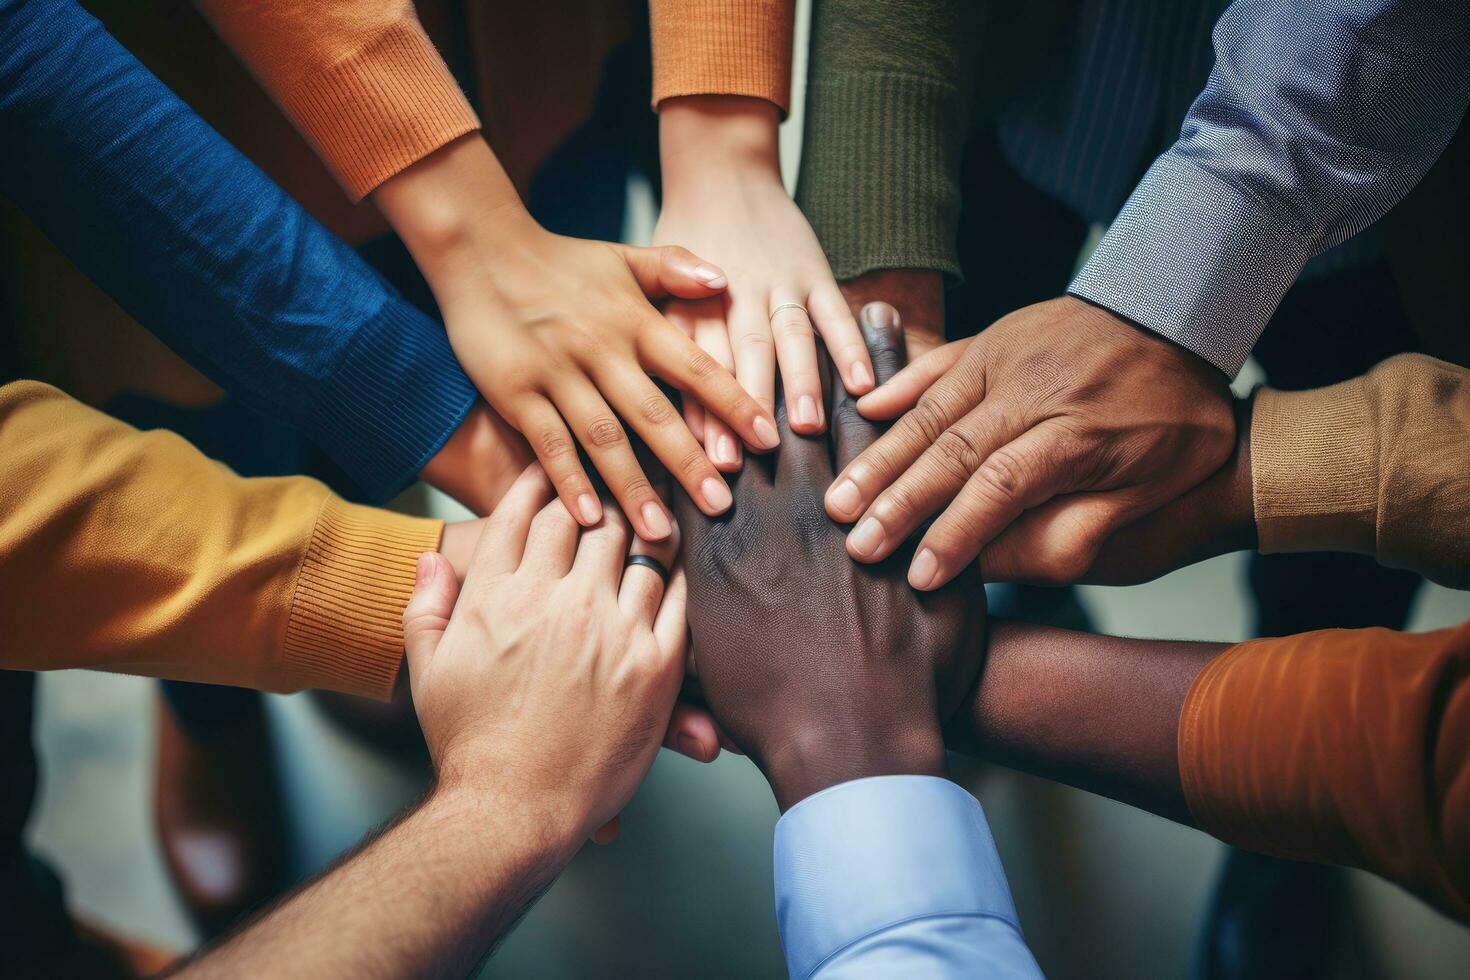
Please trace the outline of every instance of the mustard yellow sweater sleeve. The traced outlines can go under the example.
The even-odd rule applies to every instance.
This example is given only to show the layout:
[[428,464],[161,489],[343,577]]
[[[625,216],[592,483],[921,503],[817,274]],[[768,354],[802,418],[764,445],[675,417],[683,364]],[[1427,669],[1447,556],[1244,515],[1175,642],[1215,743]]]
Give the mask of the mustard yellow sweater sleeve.
[[345,503],[318,482],[304,478],[242,479],[169,432],[138,432],[40,383],[18,382],[0,388],[0,620],[7,634],[0,646],[0,668],[38,670],[79,667],[282,691],[316,687],[383,698],[391,693],[402,656],[401,614],[413,586],[417,555],[437,548],[443,524]]
[[325,162],[354,200],[360,200],[385,180],[454,139],[480,128],[479,121],[435,46],[424,31],[411,0],[195,0],[199,9]]
[[1301,392],[1259,391],[1250,427],[1254,505],[1261,552],[1352,550],[1374,555],[1381,564],[1414,570],[1443,585],[1470,589],[1470,370],[1417,353],[1390,357],[1363,376],[1326,388]]

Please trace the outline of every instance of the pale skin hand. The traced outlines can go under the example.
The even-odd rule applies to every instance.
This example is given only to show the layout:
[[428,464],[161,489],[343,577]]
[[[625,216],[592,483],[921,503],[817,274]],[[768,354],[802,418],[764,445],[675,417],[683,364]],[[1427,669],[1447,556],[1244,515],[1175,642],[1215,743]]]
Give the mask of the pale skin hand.
[[729,507],[730,491],[677,412],[648,375],[655,375],[696,398],[752,448],[771,449],[778,443],[772,414],[742,389],[730,373],[654,310],[649,299],[673,295],[698,300],[718,295],[726,283],[724,272],[678,247],[646,249],[553,236],[530,218],[490,149],[476,133],[453,142],[389,179],[372,196],[413,254],[443,312],[451,343],[466,371],[497,414],[526,438],[569,511],[586,527],[601,520],[602,504],[577,455],[583,447],[640,537],[659,541],[671,533],[671,516],[635,458],[624,424],[629,425],[706,513],[717,514]]
[[[858,403],[870,419],[901,417],[889,432],[840,473],[825,497],[829,516],[855,525],[848,539],[848,554],[865,563],[885,558],[929,518],[942,511],[923,536],[910,567],[909,582],[926,591],[948,582],[1005,530],[1046,518],[1052,524],[1041,547],[1011,564],[1014,578],[1072,582],[1087,571],[1109,535],[1199,484],[1229,458],[1236,430],[1225,376],[1195,354],[1075,297],[1064,297],[1011,313],[975,338],[939,348]],[[1060,518],[1028,513],[1065,493],[1076,506]]]
[[[405,613],[405,631],[414,699],[437,774],[430,796],[385,833],[183,970],[184,976],[359,976],[376,978],[465,976],[565,865],[592,831],[607,824],[627,802],[651,764],[681,679],[685,632],[683,580],[676,575],[666,592],[660,577],[647,569],[622,567],[631,542],[627,525],[612,507],[595,529],[580,531],[537,467],[518,481],[485,525],[461,590],[449,561],[434,552],[421,557],[417,587]],[[660,561],[671,561],[676,543],[648,546]]]
[[[769,411],[774,410],[775,372],[779,365],[792,431],[803,434],[821,433],[826,426],[814,336],[820,335],[837,366],[846,389],[855,396],[873,388],[873,370],[860,332],[812,230],[782,184],[778,161],[778,107],[762,99],[732,96],[699,96],[668,99],[660,104],[660,144],[664,193],[663,207],[653,241],[686,246],[725,271],[729,284],[722,295],[675,297],[665,302],[665,316],[683,329]],[[741,464],[740,443],[721,414],[701,398],[685,400],[686,419],[719,469],[733,473]]]

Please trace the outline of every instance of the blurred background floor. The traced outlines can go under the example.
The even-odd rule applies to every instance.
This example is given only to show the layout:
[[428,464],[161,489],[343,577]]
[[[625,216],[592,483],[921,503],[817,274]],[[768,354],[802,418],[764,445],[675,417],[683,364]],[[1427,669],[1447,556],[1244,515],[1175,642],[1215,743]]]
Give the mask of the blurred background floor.
[[[773,913],[769,840],[778,813],[761,777],[746,760],[729,756],[706,768],[665,752],[624,816],[622,839],[608,849],[588,846],[487,965],[487,977],[780,977],[783,972]],[[1028,938],[1048,976],[1060,978],[1184,977],[1195,933],[1223,848],[1208,837],[1102,798],[987,767],[963,774],[990,816]],[[77,909],[131,934],[186,949],[194,938],[168,886],[151,828],[152,682],[97,673],[63,672],[42,677],[38,712],[44,788],[32,827],[35,844],[62,871]],[[375,755],[323,720],[303,696],[270,699],[303,873],[320,866],[417,795],[425,773]],[[1222,640],[1242,639],[1247,627],[1242,558],[1228,555],[1141,587],[1084,590],[1084,600],[1102,630],[1124,634]],[[1351,885],[1366,955],[1355,957],[1353,976],[1462,979],[1470,959],[1470,933],[1390,885],[1354,872]],[[1417,607],[1413,629],[1434,628],[1470,619],[1470,595],[1429,587]]]

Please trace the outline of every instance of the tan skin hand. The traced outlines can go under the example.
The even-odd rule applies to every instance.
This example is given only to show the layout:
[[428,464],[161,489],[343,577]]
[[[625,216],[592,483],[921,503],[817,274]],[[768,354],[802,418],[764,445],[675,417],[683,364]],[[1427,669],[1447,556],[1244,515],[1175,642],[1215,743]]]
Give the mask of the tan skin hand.
[[899,314],[904,329],[907,360],[911,363],[945,343],[945,302],[943,276],[937,271],[921,269],[886,269],[872,271],[840,283],[840,288],[854,316],[859,316],[863,307],[870,302],[886,302]]
[[491,798],[513,801],[558,834],[582,840],[608,825],[634,793],[657,753],[682,679],[686,632],[683,576],[676,575],[667,586],[648,568],[624,566],[630,547],[667,564],[673,560],[678,536],[647,547],[632,537],[622,515],[611,507],[595,528],[582,529],[555,497],[545,474],[534,466],[521,477],[486,523],[461,587],[456,585],[450,564],[434,554],[422,559],[418,585],[403,618],[414,703],[442,789],[464,787]]
[[[779,110],[772,103],[753,97],[699,96],[668,99],[659,105],[664,202],[653,241],[687,246],[728,273],[729,286],[714,298],[673,298],[665,303],[665,314],[738,379],[767,410],[774,410],[775,382],[778,365],[793,432],[810,435],[826,427],[815,340],[819,336],[837,364],[844,387],[854,395],[873,388],[873,369],[853,315],[836,284],[824,254],[807,221],[781,182],[777,137]],[[728,473],[740,469],[740,443],[723,419],[701,400],[686,400],[686,417],[716,465]]]
[[671,533],[671,516],[635,457],[628,431],[630,427],[703,510],[713,516],[730,506],[728,487],[650,374],[694,396],[753,448],[770,449],[778,443],[773,416],[739,386],[732,375],[654,309],[649,300],[672,295],[699,300],[719,294],[726,284],[724,272],[678,247],[643,249],[551,235],[530,219],[490,150],[476,133],[449,144],[384,183],[373,196],[414,256],[435,294],[457,357],[494,411],[525,437],[567,508],[586,527],[601,520],[601,499],[581,463],[577,448],[584,450],[641,538],[660,541]]
[[848,539],[848,553],[862,562],[881,560],[938,513],[920,542],[908,574],[914,588],[933,589],[953,578],[1003,532],[1046,517],[1031,513],[1059,495],[1091,495],[1086,512],[1073,511],[1053,526],[1048,549],[1012,565],[1015,578],[1073,581],[1087,570],[1109,535],[1196,486],[1224,463],[1234,446],[1235,426],[1226,378],[1199,356],[1075,297],[1062,297],[1014,312],[971,340],[941,347],[859,402],[860,411],[872,418],[900,418],[889,432],[837,476],[825,499],[829,516],[855,525]]

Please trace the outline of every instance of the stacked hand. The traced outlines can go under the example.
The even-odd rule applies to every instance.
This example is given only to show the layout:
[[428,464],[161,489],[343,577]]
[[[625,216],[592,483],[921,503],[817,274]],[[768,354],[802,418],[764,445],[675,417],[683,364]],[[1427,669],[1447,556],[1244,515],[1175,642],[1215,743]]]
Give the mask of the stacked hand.
[[1235,426],[1225,376],[1195,354],[1079,299],[1066,297],[1012,312],[975,338],[941,347],[859,402],[862,413],[877,420],[903,416],[877,443],[844,468],[826,496],[827,511],[837,520],[855,522],[847,550],[861,562],[886,560],[934,514],[943,512],[923,534],[908,574],[915,589],[937,589],[977,558],[988,580],[1073,581],[1086,571],[1109,535],[1182,494],[1217,470],[1230,454]]
[[777,444],[772,414],[742,389],[732,375],[654,309],[649,299],[675,296],[698,300],[718,295],[727,285],[724,273],[679,247],[647,249],[563,237],[546,232],[528,215],[483,139],[474,134],[457,140],[390,179],[373,196],[405,241],[435,293],[457,358],[496,414],[526,438],[569,511],[585,526],[594,526],[603,514],[600,500],[578,457],[581,445],[641,538],[660,541],[671,533],[670,514],[636,460],[624,425],[630,426],[705,513],[717,514],[729,506],[729,489],[673,406],[648,375],[655,375],[693,396],[751,447],[768,450]]
[[[913,591],[904,579],[904,555],[868,566],[850,561],[844,550],[843,531],[823,513],[821,498],[834,472],[871,444],[878,433],[836,384],[826,386],[831,432],[822,439],[792,435],[786,410],[777,409],[783,444],[776,456],[749,460],[734,482],[735,505],[729,515],[711,520],[682,498],[678,508],[687,539],[685,556],[695,661],[704,698],[728,736],[763,768],[783,809],[828,785],[875,774],[945,772],[941,723],[968,692],[978,672],[984,595],[974,570],[962,573],[950,587],[927,594]],[[864,327],[879,377],[890,377],[901,364],[902,333],[892,309],[876,305],[865,312]]]
[[[774,410],[776,369],[779,364],[791,431],[803,434],[821,433],[827,423],[815,335],[821,335],[847,391],[860,395],[873,387],[872,365],[853,316],[810,226],[782,184],[777,151],[778,110],[773,104],[757,98],[704,96],[669,99],[660,105],[660,138],[664,184],[664,204],[653,241],[691,247],[729,274],[729,286],[721,295],[705,298],[685,292],[665,303],[665,314],[738,379],[767,410]],[[740,468],[741,449],[722,412],[696,391],[697,399],[685,399],[686,418],[717,466],[730,473]]]
[[[405,613],[405,636],[414,702],[443,792],[467,789],[498,805],[533,809],[531,824],[568,849],[603,827],[603,834],[646,774],[661,743],[682,678],[686,629],[684,578],[676,571],[666,589],[660,575],[642,566],[623,567],[631,546],[628,525],[616,508],[609,507],[596,527],[582,530],[558,500],[538,466],[523,474],[485,525],[460,588],[452,564],[439,554],[421,558],[418,586]],[[654,546],[633,541],[632,550],[670,566],[678,535]]]

